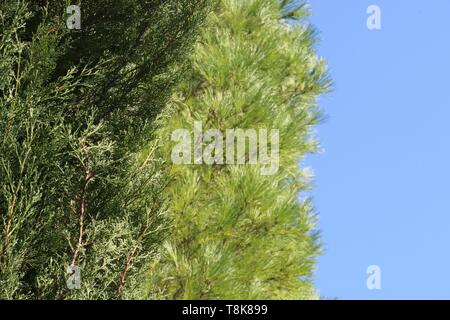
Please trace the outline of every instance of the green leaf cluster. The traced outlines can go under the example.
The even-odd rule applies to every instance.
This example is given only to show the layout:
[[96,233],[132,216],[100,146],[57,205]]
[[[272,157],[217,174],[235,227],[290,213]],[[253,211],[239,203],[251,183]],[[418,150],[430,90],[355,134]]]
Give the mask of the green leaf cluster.
[[[204,19],[210,5],[210,1],[170,0],[86,0],[81,2],[34,0],[0,0],[0,299],[98,299],[139,298],[143,296],[143,281],[147,267],[157,254],[166,234],[167,227],[164,189],[168,182],[161,170],[161,161],[155,157],[154,121],[167,102],[183,71],[185,58],[194,43],[198,27]],[[78,4],[81,8],[82,26],[80,30],[69,30],[66,25],[68,4]],[[81,290],[69,290],[67,286],[67,268],[72,265],[81,268]],[[140,158],[143,146],[149,149],[145,158]]]
[[159,299],[307,299],[316,298],[312,277],[316,256],[321,252],[311,200],[300,197],[310,188],[310,172],[301,166],[301,161],[308,153],[315,152],[318,146],[312,133],[321,116],[316,103],[317,96],[327,91],[330,86],[325,63],[314,51],[315,31],[304,20],[308,13],[305,5],[296,6],[291,1],[261,0],[222,0],[219,8],[210,16],[190,59],[191,69],[187,78],[179,87],[161,121],[158,135],[163,139],[159,157],[169,164],[175,143],[169,138],[174,131],[180,129],[192,129],[195,121],[201,121],[204,131],[211,129],[225,130],[233,128],[279,130],[280,140],[279,170],[273,175],[264,176],[260,174],[261,165],[205,164],[180,165],[172,164],[164,170],[171,180],[165,192],[169,198],[168,213],[172,225],[170,237],[164,243],[164,252],[152,263],[147,282],[147,297]]

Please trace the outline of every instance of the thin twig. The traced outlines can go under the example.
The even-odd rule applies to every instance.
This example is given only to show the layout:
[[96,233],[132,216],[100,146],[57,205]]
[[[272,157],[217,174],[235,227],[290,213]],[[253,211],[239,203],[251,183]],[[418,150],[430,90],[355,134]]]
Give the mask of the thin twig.
[[128,255],[126,261],[124,269],[120,274],[119,285],[118,289],[118,293],[120,296],[126,283],[126,277],[130,267],[137,254],[137,250],[136,246],[133,246]]
[[82,192],[78,199],[79,203],[79,235],[78,240],[76,244],[75,250],[73,250],[72,257],[71,265],[75,265],[77,261],[78,255],[80,250],[83,245],[84,223],[86,200],[88,188],[89,183],[93,177],[91,170],[87,166],[84,172]]

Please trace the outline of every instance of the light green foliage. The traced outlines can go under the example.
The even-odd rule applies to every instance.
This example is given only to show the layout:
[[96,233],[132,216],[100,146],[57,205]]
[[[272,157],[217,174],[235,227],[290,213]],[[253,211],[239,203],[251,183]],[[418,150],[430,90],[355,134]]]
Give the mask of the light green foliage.
[[166,173],[173,178],[166,192],[170,200],[168,210],[173,226],[171,235],[165,243],[165,253],[151,264],[148,276],[147,296],[151,298],[178,299],[313,299],[317,296],[311,281],[316,256],[320,252],[312,206],[309,200],[299,200],[299,195],[309,189],[309,173],[298,165],[305,155],[317,150],[317,143],[311,135],[311,130],[318,120],[320,114],[315,103],[316,97],[328,89],[329,85],[324,61],[317,57],[313,47],[315,37],[312,29],[303,23],[307,12],[304,6],[296,6],[289,1],[265,0],[223,0],[218,11],[211,15],[191,58],[193,69],[173,99],[170,110],[161,121],[159,136],[163,138],[162,159],[170,163],[171,151],[175,144],[169,138],[172,131],[183,128],[192,130],[194,121],[202,121],[204,131],[211,128],[223,130],[234,128],[251,129],[263,128],[280,130],[280,166],[277,174],[266,176],[260,174],[260,165],[170,165]]

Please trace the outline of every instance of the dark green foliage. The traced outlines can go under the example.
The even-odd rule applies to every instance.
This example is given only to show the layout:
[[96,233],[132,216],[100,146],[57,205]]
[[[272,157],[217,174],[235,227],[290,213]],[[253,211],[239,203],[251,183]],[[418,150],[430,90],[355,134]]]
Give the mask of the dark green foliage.
[[[180,79],[184,58],[195,38],[195,31],[207,12],[209,1],[171,0],[82,0],[82,30],[67,30],[65,11],[69,1],[0,0],[0,228],[0,298],[62,299],[67,298],[142,298],[142,276],[164,238],[166,229],[164,189],[168,179],[161,175],[160,164],[150,150],[144,159],[136,151],[153,138],[153,122],[170,97],[172,88]],[[82,285],[80,290],[68,290],[66,269],[71,264],[80,266]]]

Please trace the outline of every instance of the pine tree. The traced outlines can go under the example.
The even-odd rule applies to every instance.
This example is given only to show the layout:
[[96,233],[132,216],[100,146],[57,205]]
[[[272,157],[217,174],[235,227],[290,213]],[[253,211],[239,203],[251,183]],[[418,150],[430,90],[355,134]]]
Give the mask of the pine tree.
[[[159,136],[163,138],[160,156],[168,165],[165,173],[172,178],[165,192],[170,200],[168,211],[173,226],[171,234],[164,244],[165,252],[151,264],[147,284],[147,297],[161,299],[304,299],[317,298],[311,281],[316,257],[320,251],[312,204],[309,199],[301,200],[300,195],[309,189],[309,173],[298,165],[305,155],[317,150],[317,142],[310,132],[321,117],[315,98],[330,87],[325,64],[314,51],[315,32],[304,22],[308,12],[306,7],[291,1],[265,0],[222,0],[219,9],[210,16],[190,61],[192,68],[188,78],[179,88],[161,122]],[[225,135],[225,129],[279,129],[279,169],[272,175],[261,174],[264,164],[221,164],[225,151],[219,147],[213,155],[207,145],[216,145],[220,137],[207,141],[194,137],[193,128],[196,121],[202,125],[203,133],[210,129],[217,129]],[[182,154],[179,141],[172,141],[174,132],[181,129],[189,129],[189,135],[184,137],[189,157],[194,162],[196,141],[203,145],[203,161],[205,156],[219,156],[213,164],[172,164],[172,156]],[[248,162],[251,156],[248,148],[245,156]]]
[[[157,253],[167,231],[163,190],[167,183],[148,141],[153,139],[154,121],[165,105],[184,68],[183,61],[194,41],[197,28],[204,18],[211,1],[171,0],[103,0],[64,1],[0,0],[0,227],[0,299],[138,298],[143,296],[142,280],[148,266]],[[72,3],[81,7],[81,30],[68,29],[66,9]],[[68,271],[73,272],[76,266],[81,272],[81,288],[76,291],[67,289]],[[149,147],[143,159],[139,150]]]

